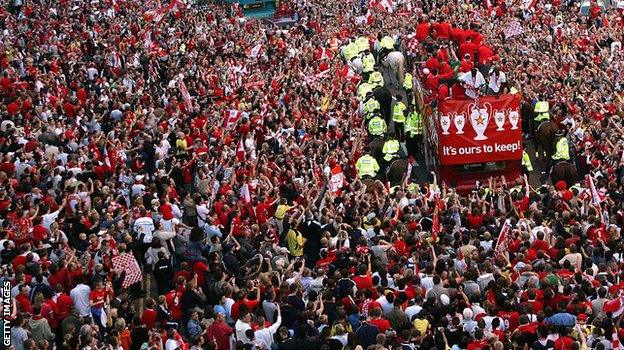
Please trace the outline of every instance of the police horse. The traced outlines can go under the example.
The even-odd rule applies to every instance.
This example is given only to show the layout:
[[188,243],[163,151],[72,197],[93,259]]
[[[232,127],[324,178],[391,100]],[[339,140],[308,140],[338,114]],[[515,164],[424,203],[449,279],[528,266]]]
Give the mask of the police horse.
[[381,66],[385,68],[390,70],[396,78],[398,82],[397,87],[402,87],[403,85],[405,74],[405,63],[406,63],[404,54],[400,51],[392,51],[385,56],[381,61]]

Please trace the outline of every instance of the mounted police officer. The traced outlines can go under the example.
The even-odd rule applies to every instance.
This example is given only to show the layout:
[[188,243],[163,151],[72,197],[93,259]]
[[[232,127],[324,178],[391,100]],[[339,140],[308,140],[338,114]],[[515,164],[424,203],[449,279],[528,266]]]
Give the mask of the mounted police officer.
[[355,165],[357,172],[358,177],[362,179],[367,178],[375,178],[378,173],[380,168],[378,162],[374,157],[369,154],[363,154],[357,161]]

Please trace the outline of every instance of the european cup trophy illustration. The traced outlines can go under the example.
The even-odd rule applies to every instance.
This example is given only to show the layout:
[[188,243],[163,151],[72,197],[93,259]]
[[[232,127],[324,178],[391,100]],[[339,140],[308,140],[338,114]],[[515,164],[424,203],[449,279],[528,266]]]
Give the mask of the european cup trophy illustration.
[[464,133],[463,129],[465,125],[465,120],[466,118],[464,114],[463,113],[459,113],[454,116],[454,120],[453,121],[455,126],[457,130],[456,134],[462,134]]
[[487,128],[489,120],[489,114],[488,109],[485,105],[489,105],[491,111],[491,106],[489,103],[485,103],[482,108],[478,108],[477,104],[473,104],[471,109],[470,120],[471,125],[477,134],[474,140],[486,140],[487,138],[484,134]]
[[519,117],[519,112],[516,110],[512,110],[510,111],[509,112],[508,117],[511,124],[512,125],[511,130],[515,130],[518,129],[518,124],[520,116]]
[[494,114],[494,120],[497,126],[497,131],[504,131],[505,117],[505,111],[500,110],[496,110]]
[[440,118],[440,123],[442,130],[442,134],[445,135],[449,135],[449,131],[451,124],[451,119],[449,115],[441,115]]

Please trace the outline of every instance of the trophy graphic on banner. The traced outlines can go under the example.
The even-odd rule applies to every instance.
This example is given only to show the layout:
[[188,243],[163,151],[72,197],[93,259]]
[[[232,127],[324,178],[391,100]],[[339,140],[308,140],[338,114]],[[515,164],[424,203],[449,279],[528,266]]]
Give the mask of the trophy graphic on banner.
[[508,117],[511,124],[512,125],[511,130],[515,130],[518,129],[518,124],[520,116],[518,111],[516,110],[510,110],[509,113]]
[[497,131],[504,131],[505,117],[505,111],[503,110],[496,110],[494,114],[494,120],[497,126]]
[[440,118],[440,124],[443,132],[441,133],[444,135],[449,135],[449,131],[451,124],[451,119],[449,115],[441,115]]
[[492,106],[488,103],[484,103],[483,108],[479,108],[476,104],[473,104],[471,108],[470,121],[472,127],[475,131],[477,135],[474,139],[479,141],[488,139],[484,134],[487,128],[489,120],[489,116],[488,109],[485,105],[490,105],[490,111]]
[[465,125],[466,116],[462,113],[457,113],[459,114],[455,114],[453,122],[457,130],[456,134],[462,134],[464,133],[463,129]]

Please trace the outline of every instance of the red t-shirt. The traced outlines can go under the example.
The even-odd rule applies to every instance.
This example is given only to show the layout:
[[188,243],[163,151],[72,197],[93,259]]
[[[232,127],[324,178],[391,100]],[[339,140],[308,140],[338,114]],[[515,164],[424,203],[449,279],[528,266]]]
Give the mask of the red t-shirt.
[[391,326],[389,321],[385,319],[379,318],[381,319],[373,319],[369,321],[369,323],[374,325],[378,328],[380,333],[383,333],[387,331]]
[[353,277],[352,279],[358,289],[358,290],[369,289],[373,287],[372,280],[372,278],[368,272],[367,274],[362,276],[363,275]]
[[32,312],[32,306],[29,299],[26,295],[19,293],[16,297],[16,301],[20,310],[23,312],[30,313]]
[[204,263],[200,261],[194,264],[193,269],[197,276],[197,283],[200,287],[201,286],[205,284],[205,276],[208,266]]
[[153,309],[145,309],[141,317],[141,323],[146,325],[148,329],[153,327],[154,324],[157,320],[157,311]]
[[174,218],[174,217],[171,205],[169,203],[165,203],[159,207],[159,211],[162,215],[164,220],[170,220]]
[[527,210],[528,208],[529,203],[529,199],[528,196],[524,196],[521,200],[517,201],[514,201],[513,204],[519,212],[523,212]]
[[498,311],[498,316],[503,319],[506,327],[507,328],[512,332],[518,327],[518,319],[519,315],[518,312],[512,311]]
[[106,297],[107,293],[106,290],[95,290],[90,292],[90,301],[94,302],[93,308],[101,308],[104,304]]
[[71,312],[72,307],[73,309],[73,301],[70,296],[65,293],[61,293],[58,297],[56,301],[57,307],[59,311],[56,315],[57,320],[60,322],[66,318]]

